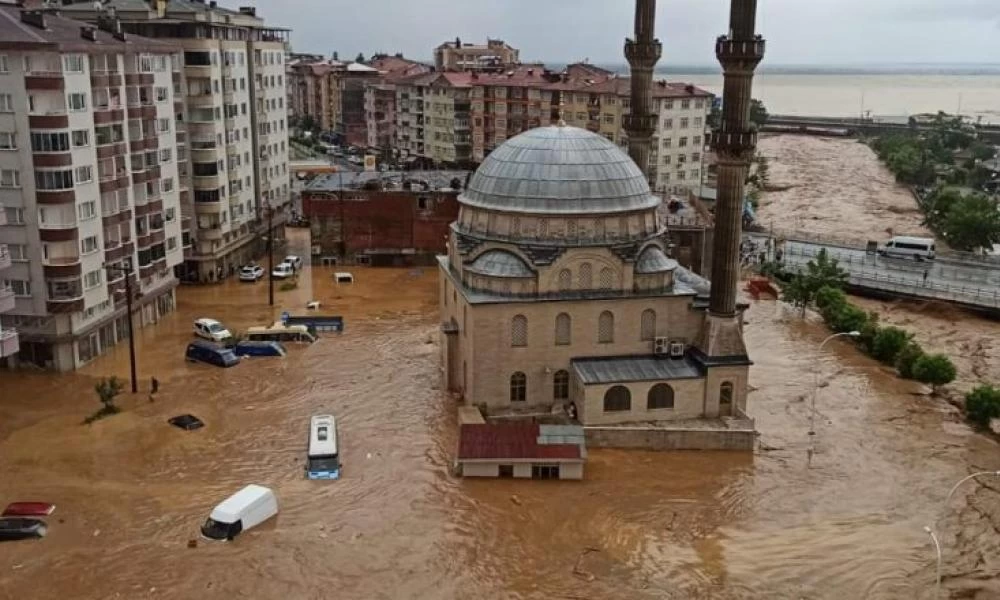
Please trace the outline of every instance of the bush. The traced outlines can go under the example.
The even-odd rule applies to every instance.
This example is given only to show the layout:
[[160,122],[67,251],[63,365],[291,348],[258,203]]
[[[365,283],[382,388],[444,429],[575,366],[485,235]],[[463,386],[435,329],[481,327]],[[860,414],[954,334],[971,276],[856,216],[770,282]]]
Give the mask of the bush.
[[846,304],[838,309],[831,309],[832,313],[827,323],[833,331],[840,333],[854,331],[860,331],[868,322],[868,315],[861,309],[850,304]]
[[825,286],[816,292],[815,303],[821,313],[828,308],[838,308],[847,304],[846,296],[842,290],[829,286]]
[[918,360],[924,356],[923,349],[916,343],[911,341],[898,352],[895,363],[896,368],[900,376],[907,379],[915,379],[913,368]]
[[954,381],[957,373],[954,365],[948,357],[942,354],[937,354],[933,355],[925,355],[915,361],[912,368],[914,378],[920,382],[930,384],[936,394],[938,387]]
[[1000,418],[1000,390],[990,385],[983,385],[977,387],[967,394],[965,398],[967,418],[971,421],[983,427],[988,427],[991,419]]
[[909,333],[899,328],[890,326],[878,330],[874,337],[871,346],[871,353],[874,359],[887,364],[894,364],[898,355],[909,342],[911,337]]

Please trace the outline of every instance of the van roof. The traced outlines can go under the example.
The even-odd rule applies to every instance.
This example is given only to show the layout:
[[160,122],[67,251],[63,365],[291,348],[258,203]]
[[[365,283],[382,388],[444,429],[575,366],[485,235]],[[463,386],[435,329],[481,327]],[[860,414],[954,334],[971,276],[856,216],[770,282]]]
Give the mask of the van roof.
[[226,350],[223,348],[214,343],[204,340],[200,339],[196,339],[189,342],[189,346],[195,346],[217,351]]
[[308,327],[300,324],[294,324],[286,325],[280,321],[278,321],[268,326],[255,326],[247,328],[248,333],[255,333],[269,331],[287,331],[308,333]]
[[891,237],[890,241],[914,242],[919,243],[928,243],[933,244],[935,240],[929,237],[906,236],[900,235]]
[[200,323],[205,325],[222,324],[218,320],[210,318],[199,318],[195,320],[195,323]]
[[239,491],[227,498],[213,509],[210,518],[220,523],[232,523],[240,519],[242,512],[262,499],[269,497],[274,497],[274,493],[271,489],[255,484],[250,484]]

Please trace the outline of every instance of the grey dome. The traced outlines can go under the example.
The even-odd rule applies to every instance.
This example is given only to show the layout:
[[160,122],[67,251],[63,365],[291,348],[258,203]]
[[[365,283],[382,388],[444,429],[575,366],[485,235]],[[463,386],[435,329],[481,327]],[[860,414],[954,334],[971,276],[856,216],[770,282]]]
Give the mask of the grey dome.
[[679,265],[675,260],[668,258],[660,248],[655,246],[650,246],[641,253],[636,263],[635,272],[638,274],[652,274],[666,272],[675,270]]
[[529,130],[510,139],[495,149],[483,162],[472,177],[467,188],[459,197],[460,202],[468,206],[501,211],[535,214],[603,214],[649,209],[657,207],[660,200],[652,195],[644,175],[631,159],[616,145],[602,136],[583,129],[566,126],[549,126]]
[[509,252],[501,250],[490,250],[477,257],[472,263],[466,266],[466,270],[474,273],[496,277],[531,277],[535,274],[519,257]]

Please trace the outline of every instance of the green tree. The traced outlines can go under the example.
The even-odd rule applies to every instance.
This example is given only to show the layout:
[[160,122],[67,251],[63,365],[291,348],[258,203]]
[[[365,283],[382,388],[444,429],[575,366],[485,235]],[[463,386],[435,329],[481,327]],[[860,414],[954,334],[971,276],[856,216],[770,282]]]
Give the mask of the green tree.
[[364,63],[365,59],[364,54],[359,52],[359,53],[355,59],[356,64],[357,63]]
[[845,304],[838,309],[831,312],[830,318],[827,322],[831,329],[839,333],[855,331],[859,331],[864,328],[868,321],[868,316],[865,311],[851,304]]
[[961,250],[972,251],[982,248],[991,248],[993,244],[1000,243],[1000,207],[995,199],[980,193],[974,193],[963,197],[949,209],[941,225],[942,233],[952,247]]
[[921,151],[911,146],[907,146],[901,148],[887,156],[886,161],[889,168],[896,176],[900,182],[909,183],[920,183],[924,169],[924,159]]
[[914,379],[914,364],[925,355],[922,349],[916,342],[910,341],[897,355],[895,363],[896,368],[900,376],[907,379]]
[[816,257],[808,262],[805,270],[795,274],[782,292],[783,299],[801,310],[803,317],[807,307],[813,303],[818,292],[825,287],[829,287],[838,289],[843,287],[847,280],[847,274],[839,267],[836,259],[831,259],[825,248],[820,250]]
[[961,201],[962,196],[961,192],[954,188],[946,187],[937,187],[921,201],[921,207],[924,213],[924,219],[923,224],[935,231],[940,231],[949,213],[954,206]]
[[920,382],[932,385],[932,391],[936,394],[940,386],[954,381],[957,374],[956,368],[950,359],[946,356],[942,354],[936,354],[932,355],[924,355],[915,361],[912,368],[914,378]]
[[875,359],[888,364],[894,364],[899,354],[907,345],[911,339],[911,335],[907,332],[899,328],[890,326],[890,327],[881,328],[875,336],[871,346],[871,354]]
[[983,427],[988,427],[992,419],[1000,418],[1000,390],[990,385],[982,385],[976,387],[965,396],[965,406],[968,419]]
[[94,387],[105,412],[112,413],[118,412],[118,408],[115,404],[115,398],[122,393],[124,386],[124,382],[115,376],[108,378],[103,378],[96,383]]
[[836,287],[825,286],[817,291],[815,298],[815,303],[817,307],[821,312],[830,308],[839,308],[847,303],[846,296],[842,290]]
[[766,124],[769,118],[769,114],[764,105],[763,102],[757,99],[752,99],[751,101],[749,118],[751,123],[755,125],[759,128]]
[[994,146],[976,141],[970,147],[973,158],[977,160],[990,160],[996,156],[996,150]]
[[875,341],[881,330],[879,323],[879,317],[878,313],[871,311],[865,324],[859,331],[861,335],[856,340],[859,345],[869,354],[873,353]]

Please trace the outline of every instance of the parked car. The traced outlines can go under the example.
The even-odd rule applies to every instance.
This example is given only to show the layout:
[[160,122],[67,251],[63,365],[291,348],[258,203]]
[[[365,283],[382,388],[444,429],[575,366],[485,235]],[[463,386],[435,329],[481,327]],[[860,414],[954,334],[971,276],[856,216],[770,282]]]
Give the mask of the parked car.
[[202,362],[221,367],[230,367],[238,364],[239,358],[235,355],[231,349],[214,345],[205,341],[197,340],[190,343],[187,347],[185,353],[185,359],[194,362]]
[[194,322],[193,327],[194,334],[199,337],[213,341],[219,342],[231,337],[231,333],[217,320],[208,318],[199,318]]
[[271,276],[276,279],[284,279],[292,277],[295,271],[289,263],[282,262],[274,267],[272,271]]
[[4,510],[0,517],[43,517],[51,515],[55,509],[55,505],[44,502],[15,502],[8,505]]
[[246,340],[236,344],[232,351],[238,356],[259,356],[282,357],[287,354],[286,348],[278,342],[274,341],[254,341]]
[[289,255],[284,258],[283,262],[291,265],[295,270],[299,270],[302,268],[303,262],[302,258],[298,256],[294,255]]
[[276,515],[278,511],[278,506],[275,494],[271,489],[262,486],[251,484],[229,497],[214,508],[201,528],[202,535],[210,540],[230,541],[242,532],[254,527]]
[[45,523],[39,519],[29,518],[12,517],[10,518],[0,518],[0,541],[9,541],[34,538],[40,538],[45,536],[47,532],[47,527]]
[[265,272],[262,266],[256,265],[246,265],[241,268],[239,274],[239,280],[246,282],[255,282],[263,277]]

